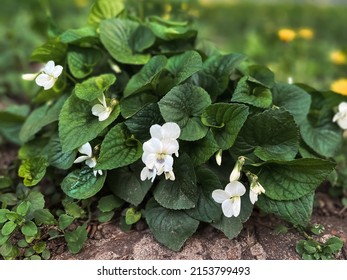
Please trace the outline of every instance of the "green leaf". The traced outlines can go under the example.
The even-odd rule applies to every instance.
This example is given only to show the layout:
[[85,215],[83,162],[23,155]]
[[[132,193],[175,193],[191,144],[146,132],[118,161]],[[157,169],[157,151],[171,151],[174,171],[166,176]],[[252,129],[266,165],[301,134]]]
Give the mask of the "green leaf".
[[178,210],[183,209],[188,209],[193,208],[196,206],[198,195],[196,180],[194,169],[190,159],[187,155],[183,154],[174,162],[173,170],[176,177],[174,181],[162,179],[158,184],[154,190],[153,194],[156,201],[161,205],[166,208]]
[[50,39],[45,43],[41,46],[35,49],[32,54],[30,58],[30,59],[34,61],[38,61],[43,63],[47,63],[48,61],[52,60],[57,64],[58,64],[64,60],[66,54],[67,46],[67,45],[59,41],[59,38],[54,38]]
[[157,16],[150,16],[152,17],[148,17],[148,21],[147,25],[152,31],[156,36],[164,40],[169,41],[179,39],[186,39],[194,37],[197,35],[197,31],[191,26],[190,26],[188,22],[176,22],[168,20],[165,20]]
[[[131,43],[131,39],[136,31],[140,24],[137,22],[125,19],[116,19],[115,18],[111,19],[105,20],[100,23],[100,39],[102,43],[107,50],[114,59],[119,62],[126,64],[132,64],[139,65],[146,64],[150,58],[150,54],[143,54],[137,53],[134,47]],[[137,44],[145,45],[147,47],[151,46],[155,42],[155,37],[144,36],[137,39],[140,41]],[[137,50],[139,47],[137,45]],[[143,47],[139,48],[143,49]]]
[[17,225],[15,222],[11,221],[7,221],[2,227],[1,232],[2,235],[7,236],[9,235],[16,229]]
[[67,56],[67,60],[68,66],[72,75],[76,78],[80,79],[84,78],[92,73],[95,65],[98,63],[101,58],[101,54],[99,50],[92,48],[70,47]]
[[36,224],[39,225],[43,224],[46,225],[56,225],[57,223],[56,219],[54,217],[51,212],[47,209],[39,209],[34,212],[34,216]]
[[43,252],[46,248],[47,245],[46,242],[41,241],[37,243],[33,246],[33,248],[37,254],[39,254],[43,253]]
[[42,253],[41,255],[44,260],[49,260],[51,256],[51,255],[50,251],[46,248]]
[[88,101],[81,100],[72,94],[66,101],[61,111],[59,119],[59,136],[61,140],[62,150],[65,152],[71,151],[94,139],[109,125],[117,118],[120,112],[119,106],[114,107],[112,112],[106,120],[100,122],[96,116],[92,115],[91,108],[92,110],[92,106]]
[[1,246],[6,243],[10,236],[8,235],[3,235],[0,231],[0,246]]
[[114,84],[116,80],[116,76],[113,74],[103,74],[98,76],[94,76],[86,80],[85,80],[81,83],[77,83],[74,89],[74,92],[78,98],[87,101],[92,101],[96,99],[103,93],[108,90],[110,86]]
[[260,209],[266,213],[270,213],[274,214],[280,218],[289,222],[296,225],[306,226],[310,219],[312,211],[314,196],[314,192],[311,192],[297,199],[293,200],[279,201],[273,200],[264,195],[260,195],[258,200],[257,205]]
[[60,214],[58,221],[59,227],[61,230],[65,230],[67,227],[71,225],[74,220],[74,217],[71,216],[67,214],[62,214],[61,216]]
[[259,181],[266,190],[265,195],[271,199],[276,200],[294,200],[310,193],[317,188],[322,181],[331,173],[335,165],[335,164],[329,161],[318,159],[311,159],[307,158],[305,159],[298,159],[290,161],[274,161],[265,163],[261,166],[261,170],[259,176]]
[[51,138],[49,143],[48,146],[48,155],[49,165],[60,169],[64,169],[64,170],[68,169],[72,166],[74,161],[76,157],[77,151],[75,150],[67,152],[63,152],[61,144],[58,134],[54,134]]
[[61,183],[61,187],[65,194],[72,198],[79,199],[86,199],[93,196],[100,191],[104,184],[106,176],[106,172],[103,172],[103,175],[98,175],[94,176],[93,169],[87,167],[83,167],[85,168],[75,170],[68,174]]
[[332,253],[338,253],[341,249],[343,246],[343,241],[339,238],[335,236],[331,237],[324,243],[324,246],[329,248]]
[[231,101],[249,104],[261,108],[267,108],[271,106],[272,102],[272,95],[271,90],[265,87],[249,82],[249,77],[245,76],[245,77],[241,78],[238,83],[233,94]]
[[44,157],[36,157],[32,158],[23,160],[21,165],[20,166],[18,171],[18,175],[23,178],[24,178],[23,182],[25,186],[33,186],[39,183],[43,178],[46,172],[46,169],[48,165],[47,159]]
[[26,215],[29,211],[31,207],[31,203],[28,201],[24,201],[22,202],[18,205],[16,209],[16,213],[23,217],[26,216]]
[[126,217],[125,215],[126,223],[126,224],[131,225],[137,223],[141,218],[141,212],[136,210],[135,208],[128,208],[126,212]]
[[39,156],[43,157],[47,157],[48,151],[47,152],[49,139],[47,138],[36,138],[26,143],[21,146],[18,152],[18,155],[19,159],[24,160],[34,158]]
[[111,194],[103,197],[98,201],[98,209],[103,212],[108,212],[121,207],[122,206],[124,202],[122,200],[115,196]]
[[113,18],[119,15],[124,9],[124,4],[122,0],[97,0],[94,4],[89,15],[88,19],[88,23],[94,25],[96,25],[100,23],[100,21],[107,19]]
[[293,115],[295,121],[299,125],[305,120],[309,112],[311,103],[311,96],[306,92],[302,89],[297,86],[289,84],[283,83],[276,83],[272,89],[273,97],[273,104],[276,106],[285,108],[288,111]]
[[5,189],[11,186],[13,183],[12,179],[8,176],[0,175],[0,190]]
[[298,128],[291,114],[283,109],[269,109],[261,113],[256,114],[248,118],[241,130],[235,143],[236,143],[235,151],[244,156],[253,152],[256,156],[265,161],[270,160],[293,160],[298,152],[299,146]]
[[274,78],[275,78],[274,74],[270,69],[265,66],[261,65],[252,65],[248,67],[247,71],[249,76],[248,79],[250,82],[258,84],[263,86],[267,88],[271,88],[274,86],[275,82]]
[[201,139],[193,142],[189,141],[190,142],[182,141],[180,143],[180,150],[181,154],[183,152],[188,154],[192,161],[194,165],[194,166],[198,166],[204,163],[210,159],[220,148],[215,140],[211,131],[209,131],[204,138]]
[[202,138],[207,134],[208,128],[201,123],[200,116],[206,107],[211,104],[211,100],[207,92],[202,88],[189,84],[182,84],[171,89],[158,103],[162,116],[166,122],[175,122],[180,126],[181,132],[180,139],[190,141],[194,141]]
[[8,241],[7,242],[3,244],[0,248],[0,255],[2,255],[4,257],[10,256],[14,248],[14,246],[10,243],[12,242]]
[[141,157],[142,153],[142,144],[130,134],[128,130],[124,124],[118,124],[109,131],[106,135],[101,145],[100,153],[97,162],[96,169],[108,170],[117,168],[128,165],[136,161]]
[[246,120],[248,115],[248,107],[244,105],[240,104],[215,103],[207,107],[203,113],[201,117],[202,123],[207,126],[210,126],[214,137],[216,141],[220,148],[224,150],[229,149],[233,145],[238,134]]
[[162,55],[158,55],[153,57],[142,67],[140,71],[134,74],[129,81],[124,90],[124,95],[125,97],[138,92],[148,90],[155,90],[158,79],[160,75],[164,69],[167,63],[166,57]]
[[38,231],[37,227],[35,223],[31,221],[26,221],[21,228],[21,232],[26,236],[34,236],[36,235]]
[[64,96],[59,99],[53,104],[48,103],[34,110],[29,116],[24,123],[20,132],[19,137],[22,142],[26,142],[31,139],[34,135],[47,125],[52,123],[58,120],[61,109],[67,97]]
[[43,209],[45,204],[44,195],[39,191],[30,191],[30,192],[26,198],[24,199],[29,202],[30,202],[30,213],[26,216],[32,218],[34,211],[35,211],[39,209]]
[[9,212],[10,214],[10,210],[6,209],[0,209],[0,224],[6,222],[8,220],[7,215]]
[[213,77],[216,79],[218,87],[218,95],[222,94],[228,86],[230,79],[230,75],[233,73],[240,62],[246,58],[243,54],[233,53],[235,54],[219,55],[215,55],[211,56],[204,62],[203,67],[203,71],[204,73]]
[[187,214],[197,220],[204,222],[210,223],[220,219],[222,214],[220,204],[217,204],[212,198],[212,192],[216,189],[222,189],[222,186],[219,180],[217,175],[209,169],[205,167],[198,167],[196,170],[197,183],[198,189],[198,199],[196,205],[193,209],[186,210]]
[[111,171],[108,176],[107,180],[109,187],[114,194],[127,202],[133,204],[131,205],[137,206],[141,203],[148,192],[152,185],[151,181],[147,180],[142,182],[140,178],[140,173],[142,166],[136,164],[135,168],[133,165],[130,169],[128,167],[116,169]]
[[197,86],[202,87],[205,91],[209,93],[211,100],[214,102],[217,98],[220,93],[219,92],[217,79],[211,75],[206,73],[203,71],[199,71],[191,76],[189,80],[189,83],[191,83]]
[[155,124],[160,124],[164,123],[164,119],[162,117],[157,103],[151,103],[146,105],[131,118],[125,121],[124,123],[132,134],[134,134],[139,141],[144,142],[151,138],[150,135],[150,127]]
[[127,119],[131,117],[144,107],[146,105],[150,103],[153,103],[158,101],[158,97],[149,92],[142,92],[137,94],[131,95],[125,98],[122,98],[120,102],[122,116]]
[[85,211],[76,203],[74,202],[70,202],[65,204],[64,203],[64,207],[67,214],[72,216],[72,217],[76,218],[76,219],[84,216],[85,215]]
[[12,193],[4,193],[6,194],[1,194],[0,196],[0,200],[3,204],[4,205],[16,205],[18,203],[18,199],[16,195]]
[[88,235],[86,228],[87,228],[87,224],[83,224],[85,225],[79,226],[78,225],[77,229],[71,232],[65,232],[64,236],[68,247],[70,252],[74,254],[78,253],[82,248],[84,244],[84,243],[87,239],[87,235]]
[[169,59],[167,63],[166,68],[173,76],[172,78],[173,78],[172,84],[177,85],[181,83],[187,79],[195,73],[202,69],[202,60],[200,54],[195,51],[188,51],[181,54],[177,55],[170,58]]
[[110,221],[113,217],[115,213],[114,211],[109,211],[111,212],[101,212],[99,213],[97,218],[100,223],[105,223]]
[[199,222],[187,215],[184,211],[172,210],[167,209],[162,207],[153,200],[147,204],[146,211],[146,220],[148,224],[150,229],[154,236],[156,240],[168,247],[170,249],[176,251],[180,250],[180,249],[188,238],[198,229]]
[[221,231],[230,239],[232,239],[239,235],[243,227],[241,220],[237,217],[234,217],[228,218],[223,215],[221,220],[211,224],[212,226]]
[[95,27],[91,26],[87,26],[77,29],[71,29],[67,30],[60,35],[59,37],[61,42],[67,44],[72,44],[93,43],[97,43],[99,39]]

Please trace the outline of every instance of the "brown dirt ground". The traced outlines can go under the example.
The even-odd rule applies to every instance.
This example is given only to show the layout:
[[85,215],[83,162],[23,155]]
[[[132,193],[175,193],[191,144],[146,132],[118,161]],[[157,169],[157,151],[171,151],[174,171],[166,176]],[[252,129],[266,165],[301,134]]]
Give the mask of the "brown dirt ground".
[[[304,237],[295,229],[291,228],[286,234],[275,234],[274,229],[279,225],[289,225],[270,215],[265,216],[255,211],[238,237],[232,240],[227,239],[222,233],[209,226],[201,228],[190,238],[179,252],[171,251],[157,242],[144,223],[139,223],[135,229],[128,232],[123,232],[115,221],[103,224],[89,226],[89,238],[80,253],[74,255],[68,252],[64,239],[56,239],[51,241],[48,246],[52,253],[52,259],[59,260],[73,259],[86,260],[135,260],[188,259],[193,260],[197,259],[214,260],[226,259],[235,260],[261,259],[278,260],[295,260],[300,258],[295,249],[296,243]],[[344,242],[343,248],[336,258],[342,260],[347,258],[347,211],[343,211],[339,200],[334,200],[323,191],[318,191],[316,196],[318,205],[314,210],[311,221],[326,226],[325,235],[320,238],[324,239],[332,235],[340,237]],[[9,168],[16,158],[16,147],[9,145],[1,145],[0,150],[0,173]]]

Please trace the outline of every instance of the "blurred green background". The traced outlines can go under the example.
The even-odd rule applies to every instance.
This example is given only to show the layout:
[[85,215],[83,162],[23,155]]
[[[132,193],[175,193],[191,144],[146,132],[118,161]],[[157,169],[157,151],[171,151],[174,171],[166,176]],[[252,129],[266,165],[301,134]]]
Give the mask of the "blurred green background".
[[[346,27],[347,1],[343,0],[290,1],[272,0],[245,1],[235,0],[125,0],[130,10],[142,17],[155,14],[168,19],[179,20],[192,20],[196,22],[200,38],[205,39],[215,44],[217,48],[225,52],[240,52],[246,54],[254,63],[266,65],[275,72],[278,81],[287,81],[290,76],[295,82],[308,84],[318,89],[325,90],[329,89],[336,79],[341,81],[333,88],[347,95],[347,36]],[[15,102],[20,103],[27,102],[36,85],[20,80],[20,74],[33,71],[28,60],[33,49],[41,44],[50,36],[59,34],[62,30],[84,26],[93,0],[1,0],[0,31],[1,36],[0,47],[0,106]],[[280,29],[289,29],[281,37],[279,35]]]

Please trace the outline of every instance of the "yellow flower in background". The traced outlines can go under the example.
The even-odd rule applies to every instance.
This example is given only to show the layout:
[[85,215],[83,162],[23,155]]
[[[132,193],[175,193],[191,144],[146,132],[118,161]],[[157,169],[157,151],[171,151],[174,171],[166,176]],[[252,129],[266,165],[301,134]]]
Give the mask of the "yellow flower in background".
[[89,5],[89,1],[87,0],[76,0],[74,1],[76,6],[80,8],[87,7],[85,6]]
[[296,32],[294,30],[285,28],[284,29],[280,29],[278,32],[278,36],[281,41],[285,42],[289,42],[293,40],[296,36]]
[[334,81],[331,85],[330,89],[333,91],[342,95],[346,95],[347,97],[347,79],[343,78],[344,79],[341,79]]
[[312,29],[306,28],[300,28],[298,32],[298,36],[304,39],[309,40],[313,38],[314,37],[314,33]]
[[332,51],[330,54],[330,61],[334,63],[334,64],[341,65],[346,64],[347,59],[345,54],[341,51],[339,50],[335,50],[337,51]]

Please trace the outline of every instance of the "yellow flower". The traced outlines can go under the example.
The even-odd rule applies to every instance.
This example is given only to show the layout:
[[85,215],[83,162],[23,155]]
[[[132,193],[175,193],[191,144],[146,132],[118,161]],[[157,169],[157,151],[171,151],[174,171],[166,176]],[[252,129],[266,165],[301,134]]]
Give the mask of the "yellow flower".
[[314,37],[314,33],[312,29],[306,28],[300,28],[298,32],[298,36],[304,39],[309,40],[313,38]]
[[347,97],[347,79],[340,79],[335,81],[334,81],[331,85],[330,89],[335,92],[342,95],[346,95]]
[[86,7],[89,3],[89,1],[87,0],[76,0],[74,1],[76,6],[80,8]]
[[296,36],[296,34],[294,30],[290,29],[280,29],[278,32],[278,36],[281,41],[285,42],[289,42],[293,40]]
[[346,56],[342,51],[336,50],[337,51],[332,51],[330,54],[330,58],[331,62],[333,62],[335,64],[340,65],[345,64],[347,59],[346,60]]

